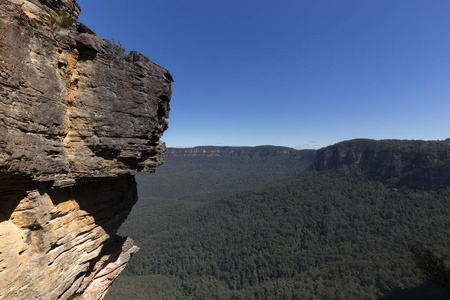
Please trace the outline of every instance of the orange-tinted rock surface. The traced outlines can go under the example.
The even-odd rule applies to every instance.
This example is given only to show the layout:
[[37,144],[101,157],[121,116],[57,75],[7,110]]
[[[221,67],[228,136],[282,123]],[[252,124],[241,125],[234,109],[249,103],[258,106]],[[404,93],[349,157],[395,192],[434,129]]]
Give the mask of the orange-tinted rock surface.
[[[94,290],[84,299],[101,299],[109,286],[115,278],[122,271],[131,255],[139,249],[129,241],[116,235],[116,231],[127,216],[137,199],[135,182],[133,176],[124,176],[114,179],[102,179],[98,181],[81,182],[74,186],[54,189],[36,185],[36,189],[19,193],[15,191],[2,191],[0,233],[0,299],[66,299],[74,294],[84,295],[84,292]],[[108,278],[108,273],[112,273],[113,278]],[[102,280],[97,280],[103,273]]]
[[[76,20],[81,10],[75,0],[0,0],[0,283],[0,299],[69,299],[73,294],[83,299],[101,299],[114,279],[119,275],[134,252],[138,249],[130,239],[117,236],[116,232],[137,200],[136,185],[131,172],[141,171],[152,172],[164,161],[165,144],[159,140],[167,126],[172,78],[168,72],[137,52],[131,52],[126,61],[115,57],[106,42]],[[62,15],[74,22],[66,29],[56,19]]]
[[[40,181],[63,181],[89,177],[109,177],[136,171],[154,171],[163,160],[164,144],[158,140],[166,128],[171,92],[171,75],[165,70],[138,53],[132,51],[127,61],[116,59],[103,40],[81,24],[75,22],[70,30],[53,25],[42,25],[27,16],[18,5],[6,0],[0,0],[0,122],[0,174],[14,174]],[[38,14],[35,7],[34,15],[43,15],[45,11]]]

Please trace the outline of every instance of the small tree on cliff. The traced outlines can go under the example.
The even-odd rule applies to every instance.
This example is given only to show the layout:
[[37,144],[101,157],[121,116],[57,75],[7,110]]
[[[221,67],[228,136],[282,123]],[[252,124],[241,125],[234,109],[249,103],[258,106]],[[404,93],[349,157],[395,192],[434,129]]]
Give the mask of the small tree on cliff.
[[53,13],[51,16],[51,25],[53,29],[57,28],[58,26],[64,28],[68,28],[72,25],[73,21],[73,19],[64,12],[59,12],[57,13]]
[[121,60],[125,60],[128,58],[128,54],[125,48],[119,40],[117,43],[113,37],[111,37],[110,40],[105,40],[108,47],[113,53],[115,56]]

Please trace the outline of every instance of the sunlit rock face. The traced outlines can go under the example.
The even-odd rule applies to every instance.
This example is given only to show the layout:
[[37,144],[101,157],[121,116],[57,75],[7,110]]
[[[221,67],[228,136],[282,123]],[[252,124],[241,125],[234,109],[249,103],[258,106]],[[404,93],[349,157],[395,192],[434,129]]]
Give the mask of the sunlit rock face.
[[70,187],[54,189],[36,185],[36,189],[22,192],[12,191],[2,191],[0,234],[0,279],[2,283],[0,293],[2,299],[66,299],[74,294],[83,295],[86,291],[93,295],[85,299],[101,299],[114,278],[108,278],[109,273],[117,276],[124,267],[131,255],[139,249],[123,238],[116,236],[117,229],[127,216],[137,199],[135,182],[133,176],[123,176],[118,178],[95,181],[82,182]]
[[[131,52],[126,61],[116,58],[103,40],[81,23],[75,21],[81,11],[75,0],[0,0],[0,283],[0,299],[67,299],[75,294],[83,299],[101,299],[137,248],[129,239],[118,237],[115,233],[137,199],[135,180],[129,173],[139,171],[153,172],[164,160],[165,144],[159,140],[167,126],[172,78],[168,72],[137,52]],[[66,29],[55,20],[63,14],[74,22]]]

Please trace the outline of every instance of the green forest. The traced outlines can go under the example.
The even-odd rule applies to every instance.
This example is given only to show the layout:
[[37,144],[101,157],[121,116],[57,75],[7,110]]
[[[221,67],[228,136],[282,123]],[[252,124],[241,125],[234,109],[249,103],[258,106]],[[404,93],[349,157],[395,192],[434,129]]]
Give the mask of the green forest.
[[137,177],[141,197],[119,233],[133,238],[141,249],[132,259],[126,270],[116,281],[105,299],[384,299],[449,299],[450,215],[450,187],[435,190],[394,187],[361,175],[344,174],[334,171],[315,171],[309,168],[311,156],[295,163],[284,157],[222,157],[167,157],[167,161],[156,174],[144,174]]

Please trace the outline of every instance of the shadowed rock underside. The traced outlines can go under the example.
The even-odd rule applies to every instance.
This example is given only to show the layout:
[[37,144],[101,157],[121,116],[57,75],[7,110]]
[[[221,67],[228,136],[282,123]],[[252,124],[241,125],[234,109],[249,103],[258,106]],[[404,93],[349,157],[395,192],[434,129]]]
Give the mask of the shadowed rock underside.
[[[0,0],[0,282],[0,299],[68,299],[74,295],[82,299],[102,299],[110,285],[123,269],[133,253],[138,249],[130,239],[117,236],[116,232],[137,200],[136,183],[130,173],[139,171],[152,172],[164,161],[165,144],[159,140],[167,126],[172,78],[168,71],[136,52],[131,52],[126,61],[116,58],[105,41],[76,20],[81,10],[75,0]],[[72,20],[72,25],[65,29],[56,19],[62,15]]]

